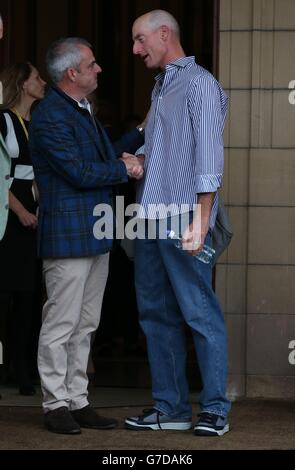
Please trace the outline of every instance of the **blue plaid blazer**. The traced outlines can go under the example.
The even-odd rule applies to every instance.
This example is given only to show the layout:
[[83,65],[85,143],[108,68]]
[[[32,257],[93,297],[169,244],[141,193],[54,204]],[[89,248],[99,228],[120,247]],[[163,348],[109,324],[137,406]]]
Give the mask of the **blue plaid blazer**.
[[126,182],[128,178],[125,166],[117,157],[124,151],[132,152],[142,144],[142,137],[136,129],[129,133],[114,147],[99,122],[95,123],[87,109],[80,108],[77,102],[69,97],[57,88],[51,88],[45,97],[38,105],[32,115],[29,132],[29,144],[39,195],[38,253],[43,258],[78,257],[93,256],[108,252],[112,246],[112,239],[96,239],[93,232],[94,224],[99,218],[92,213],[98,204],[113,204],[113,190],[115,185]]

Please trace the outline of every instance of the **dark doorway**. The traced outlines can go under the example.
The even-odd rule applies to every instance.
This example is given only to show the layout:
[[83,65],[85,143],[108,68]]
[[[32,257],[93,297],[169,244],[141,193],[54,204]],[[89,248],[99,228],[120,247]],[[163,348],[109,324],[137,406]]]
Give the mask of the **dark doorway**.
[[[111,254],[110,273],[103,305],[101,323],[93,347],[93,360],[96,372],[95,379],[96,385],[113,386],[150,387],[150,376],[146,353],[145,340],[141,331],[138,326],[136,300],[134,285],[134,273],[133,262],[123,248],[117,245]],[[151,2],[154,8],[165,8],[173,13],[179,19],[183,35],[183,43],[187,55],[195,55],[199,63],[216,75],[216,60],[217,2],[208,0],[190,1],[171,1],[162,1],[146,2],[129,2],[129,11],[124,9],[124,29],[128,23],[130,31],[135,17],[151,9]],[[143,118],[149,107],[150,95],[154,80],[152,73],[148,73],[142,64],[132,57],[131,50],[132,46],[130,36],[120,45],[113,44],[113,59],[105,57],[109,62],[109,68],[113,60],[117,64],[121,64],[116,80],[120,84],[114,95],[108,94],[114,92],[116,84],[105,83],[105,100],[112,105],[107,109],[112,110],[113,122],[118,118],[113,111],[115,107],[115,102],[120,103],[120,107],[116,107],[117,113],[121,114],[121,123],[126,121],[126,117],[131,110],[134,117]],[[191,388],[195,390],[201,390],[201,381],[190,331],[187,328],[188,360],[187,372]],[[128,184],[123,190],[124,196],[132,200],[132,188]],[[124,58],[124,43],[127,51]],[[114,126],[115,135],[118,127]],[[103,112],[100,118],[104,119]]]
[[103,73],[99,76],[98,97],[111,105],[116,125],[123,121],[131,114],[144,115],[149,107],[150,94],[153,83],[153,74],[147,72],[142,63],[132,56],[131,25],[137,16],[155,8],[162,8],[171,12],[180,22],[182,33],[182,41],[187,55],[195,55],[198,62],[216,75],[217,71],[216,50],[216,37],[219,0],[41,0],[1,0],[1,10],[5,27],[5,37],[0,43],[0,66],[19,61],[30,60],[46,78],[44,60],[47,47],[56,38],[68,36],[82,36],[93,44],[98,63],[102,66]]

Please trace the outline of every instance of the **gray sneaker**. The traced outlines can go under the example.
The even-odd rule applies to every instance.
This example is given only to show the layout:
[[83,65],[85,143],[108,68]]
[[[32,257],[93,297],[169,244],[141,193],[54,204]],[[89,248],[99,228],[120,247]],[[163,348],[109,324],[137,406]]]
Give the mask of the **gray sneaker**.
[[194,429],[194,434],[200,436],[221,436],[229,431],[229,425],[226,418],[212,413],[206,412],[202,412],[198,415],[199,419]]
[[143,430],[147,429],[154,430],[189,430],[192,426],[192,422],[190,417],[173,417],[164,414],[156,409],[152,408],[153,409],[143,410],[143,414],[139,416],[127,418],[125,421],[125,428],[132,430]]

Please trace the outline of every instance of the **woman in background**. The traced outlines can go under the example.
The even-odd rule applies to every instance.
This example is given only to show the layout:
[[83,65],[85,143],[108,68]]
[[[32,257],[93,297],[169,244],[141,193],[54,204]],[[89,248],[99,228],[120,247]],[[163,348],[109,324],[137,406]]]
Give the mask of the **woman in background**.
[[24,395],[33,395],[35,391],[30,376],[31,359],[33,350],[32,346],[34,306],[37,294],[37,244],[36,235],[38,198],[28,144],[28,126],[31,114],[31,108],[33,103],[43,98],[46,84],[41,78],[36,68],[28,62],[23,62],[7,67],[0,75],[3,88],[3,103],[0,107],[0,131],[4,140],[11,159],[9,202],[9,212],[6,232],[0,244],[0,297],[2,330],[0,340],[3,345],[4,364],[6,368],[10,366],[17,381],[20,393]]
[[[5,145],[2,138],[1,133],[0,134],[0,183],[1,181],[0,188],[0,202],[1,200],[0,207],[0,241],[4,234],[6,228],[7,218],[7,214],[6,203],[8,191],[7,190],[7,186],[5,183],[5,175],[10,169],[10,159],[6,151]],[[3,36],[3,22],[2,17],[0,12],[0,41]],[[2,85],[0,81],[0,104],[2,101]],[[0,393],[0,400],[2,397]]]
[[[0,240],[2,239],[5,232],[7,222],[8,212],[7,208],[8,206],[8,182],[6,179],[6,175],[10,173],[10,164],[11,166],[10,158],[6,149],[5,145],[0,132]],[[0,12],[0,41],[3,36],[3,23],[2,18]],[[0,103],[2,103],[2,84],[0,81]]]

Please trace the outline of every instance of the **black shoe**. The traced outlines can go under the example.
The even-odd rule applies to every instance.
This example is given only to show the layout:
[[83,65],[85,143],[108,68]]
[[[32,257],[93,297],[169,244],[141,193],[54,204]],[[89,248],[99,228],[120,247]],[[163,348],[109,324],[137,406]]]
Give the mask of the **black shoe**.
[[125,428],[132,430],[142,430],[146,429],[151,430],[187,430],[191,428],[192,424],[191,417],[188,416],[184,417],[172,417],[168,415],[165,415],[161,412],[153,408],[144,410],[142,415],[127,418],[125,421]]
[[194,434],[198,436],[221,436],[225,434],[225,433],[229,431],[229,425],[226,417],[224,417],[208,412],[202,412],[198,415],[199,419],[194,429]]
[[31,384],[28,384],[24,385],[20,385],[19,388],[19,394],[27,396],[32,396],[36,394],[36,390],[34,386]]
[[81,430],[79,425],[77,423],[73,418],[67,407],[64,406],[57,408],[46,413],[44,417],[44,423],[46,428],[50,431],[55,433],[64,434],[70,434],[72,435],[77,434],[81,434]]
[[118,423],[115,419],[103,417],[98,415],[94,409],[89,405],[81,409],[71,411],[71,414],[74,419],[80,426],[84,428],[95,429],[112,429],[116,427]]

